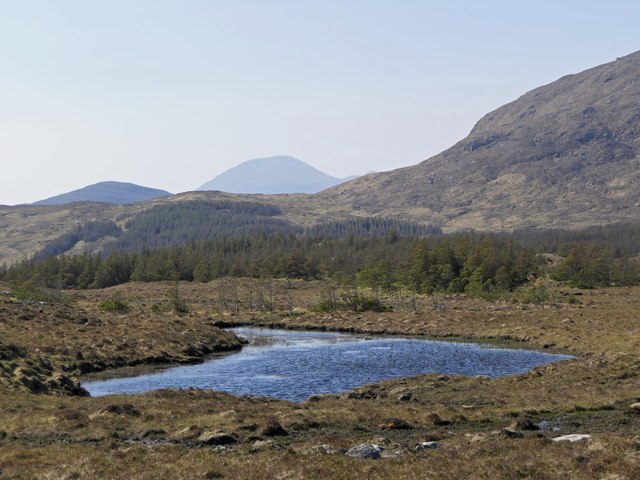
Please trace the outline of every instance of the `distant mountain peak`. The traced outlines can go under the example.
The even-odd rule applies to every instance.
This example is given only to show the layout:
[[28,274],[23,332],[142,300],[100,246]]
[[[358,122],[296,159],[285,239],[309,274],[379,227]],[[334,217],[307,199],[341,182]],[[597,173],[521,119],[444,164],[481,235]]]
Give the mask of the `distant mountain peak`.
[[201,186],[197,190],[213,190],[243,194],[272,194],[305,193],[312,194],[354,178],[342,179],[331,176],[302,161],[290,156],[273,156],[271,157],[251,159],[227,170]]
[[35,202],[34,205],[57,205],[75,202],[85,201],[118,204],[126,204],[144,201],[159,197],[171,195],[172,194],[164,190],[156,189],[142,186],[131,183],[112,181],[105,181],[90,185],[80,189],[72,191]]

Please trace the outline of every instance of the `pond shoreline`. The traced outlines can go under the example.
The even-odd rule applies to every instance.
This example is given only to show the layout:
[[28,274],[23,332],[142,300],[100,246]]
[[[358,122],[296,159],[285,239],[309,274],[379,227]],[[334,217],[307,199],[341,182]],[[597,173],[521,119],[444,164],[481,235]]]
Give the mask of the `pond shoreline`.
[[[279,329],[300,332],[308,331],[359,335],[383,338],[404,338],[439,341],[445,341],[455,343],[471,343],[499,348],[526,350],[559,355],[571,355],[575,361],[587,355],[582,352],[578,352],[565,348],[540,346],[523,339],[519,339],[507,336],[468,336],[452,334],[436,335],[431,334],[407,333],[397,330],[379,329],[369,330],[352,326],[340,328],[332,328],[325,325],[306,324],[302,326],[284,323],[281,319],[276,320],[253,319],[236,321],[216,320],[213,325],[226,331],[240,327],[247,327],[267,329]],[[180,366],[201,364],[208,361],[241,352],[248,344],[243,342],[243,338],[239,335],[242,345],[237,349],[219,351],[207,354],[188,362],[162,363],[143,363],[132,366],[125,366],[112,369],[99,370],[80,375],[78,379],[81,383],[151,374]]]
[[402,330],[376,329],[366,329],[355,326],[337,327],[307,323],[301,325],[286,323],[282,319],[276,320],[252,319],[235,321],[221,320],[214,321],[214,325],[225,330],[240,327],[248,327],[289,330],[294,331],[314,331],[332,333],[355,334],[382,337],[400,337],[426,340],[443,341],[462,343],[490,344],[500,348],[511,348],[563,355],[570,355],[579,358],[587,354],[569,348],[559,347],[555,345],[538,345],[527,339],[523,339],[508,335],[500,336],[470,335],[460,335],[452,333],[441,334],[406,332]]
[[250,339],[248,346],[234,355],[214,355],[195,365],[174,367],[169,369],[140,369],[110,372],[97,378],[84,378],[83,386],[94,396],[141,393],[164,388],[194,388],[218,390],[237,395],[273,397],[291,401],[302,401],[310,396],[343,393],[367,384],[375,384],[381,381],[427,374],[498,377],[525,373],[538,366],[575,359],[571,356],[518,348],[510,348],[490,342],[453,341],[410,335],[399,336],[305,330],[264,328],[252,326],[236,327],[232,334]]

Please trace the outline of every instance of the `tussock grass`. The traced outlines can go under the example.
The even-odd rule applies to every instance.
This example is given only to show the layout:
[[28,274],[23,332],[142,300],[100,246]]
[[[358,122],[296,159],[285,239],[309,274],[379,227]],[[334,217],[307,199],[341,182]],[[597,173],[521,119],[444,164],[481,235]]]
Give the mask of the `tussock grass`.
[[[523,375],[493,379],[447,375],[424,375],[363,386],[345,394],[316,397],[300,404],[261,398],[241,398],[219,392],[162,390],[141,395],[90,398],[30,394],[3,387],[0,396],[0,478],[83,478],[145,479],[150,478],[301,478],[399,478],[562,479],[640,478],[640,416],[627,407],[640,399],[640,328],[636,314],[640,305],[640,287],[586,291],[577,304],[560,303],[526,308],[508,301],[490,302],[454,297],[440,297],[437,311],[428,297],[418,298],[417,311],[323,315],[308,313],[323,285],[315,282],[294,284],[278,312],[222,314],[215,309],[216,282],[202,285],[181,285],[180,292],[190,308],[188,315],[151,315],[150,306],[163,297],[167,285],[135,285],[79,293],[72,306],[38,306],[0,303],[0,337],[60,366],[82,353],[85,361],[115,362],[114,357],[145,358],[140,352],[167,350],[178,358],[187,346],[212,333],[216,321],[302,328],[343,329],[373,333],[377,332],[463,338],[496,338],[542,348],[572,350],[577,356],[575,360],[539,367]],[[363,442],[379,443],[394,458],[366,461],[345,457],[345,450]],[[523,438],[506,438],[501,429],[525,414],[543,430],[523,432]],[[239,445],[219,447],[198,443],[200,432],[225,432],[239,439]],[[97,304],[118,294],[133,307],[125,316],[98,311]],[[556,444],[549,439],[567,433],[591,433],[592,441],[579,444]],[[285,436],[265,436],[265,427],[276,421],[289,433]],[[438,441],[439,449],[417,452],[412,449],[419,441]],[[293,302],[293,315],[285,300]]]

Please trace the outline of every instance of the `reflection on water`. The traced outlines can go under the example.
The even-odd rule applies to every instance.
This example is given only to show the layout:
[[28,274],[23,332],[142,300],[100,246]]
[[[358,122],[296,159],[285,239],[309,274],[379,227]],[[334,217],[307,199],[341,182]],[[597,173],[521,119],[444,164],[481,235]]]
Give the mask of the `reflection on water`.
[[365,384],[383,380],[424,373],[437,373],[496,376],[510,375],[525,372],[538,365],[564,360],[573,357],[533,351],[498,348],[485,345],[402,338],[373,337],[324,332],[310,332],[249,328],[235,328],[234,333],[249,340],[249,345],[239,352],[216,358],[201,364],[177,367],[153,374],[91,382],[82,385],[94,396],[121,393],[139,393],[150,390],[169,387],[186,388],[191,387],[216,389],[240,395],[255,395],[276,397],[294,401],[301,401],[314,394],[337,393]]

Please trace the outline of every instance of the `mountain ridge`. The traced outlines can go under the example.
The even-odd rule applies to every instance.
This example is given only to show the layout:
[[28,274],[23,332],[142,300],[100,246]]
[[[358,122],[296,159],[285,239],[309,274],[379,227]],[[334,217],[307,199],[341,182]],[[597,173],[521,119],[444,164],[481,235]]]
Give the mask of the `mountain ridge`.
[[306,227],[322,222],[372,216],[406,220],[440,227],[445,233],[469,229],[488,231],[543,228],[581,229],[588,226],[640,220],[640,51],[612,62],[568,76],[533,90],[482,117],[467,136],[448,149],[414,166],[365,176],[314,194],[254,195],[204,191],[188,192],[129,205],[78,203],[60,206],[32,206],[0,207],[0,262],[11,262],[40,251],[47,243],[76,228],[78,223],[130,218],[158,204],[186,201],[257,201],[280,208],[281,214],[276,217]]
[[640,149],[640,51],[612,62],[570,75],[535,89],[482,117],[467,136],[448,149],[414,166],[367,176],[319,193],[318,200],[352,205],[369,212],[384,210],[404,211],[414,218],[434,218],[448,230],[469,228],[484,229],[504,229],[569,225],[575,227],[640,217],[631,207],[640,205],[640,167],[637,162]]
[[163,196],[168,196],[172,194],[164,190],[146,187],[127,182],[107,181],[103,181],[75,190],[34,202],[33,205],[60,205],[75,202],[95,202],[115,204],[127,204],[150,200],[156,198]]

